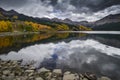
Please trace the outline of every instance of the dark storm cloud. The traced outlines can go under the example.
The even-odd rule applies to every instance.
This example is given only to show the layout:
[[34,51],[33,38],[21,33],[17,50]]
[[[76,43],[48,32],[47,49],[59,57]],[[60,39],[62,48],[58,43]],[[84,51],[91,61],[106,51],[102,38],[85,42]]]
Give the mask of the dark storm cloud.
[[13,7],[20,7],[26,4],[27,2],[27,0],[0,0],[0,6]]
[[97,11],[102,10],[113,5],[116,5],[120,4],[120,0],[71,0],[71,4],[75,6],[79,9],[81,7],[87,7],[93,11]]
[[[54,8],[63,10],[64,9],[68,7],[64,7],[64,6],[66,6],[66,5],[62,5],[62,6],[60,5],[58,6],[59,2],[63,3],[64,4],[64,3],[69,3],[70,5],[72,5],[77,8],[77,9],[81,11],[81,8],[86,7],[86,8],[89,8],[92,11],[96,12],[97,11],[105,9],[106,8],[114,5],[117,5],[120,4],[120,0],[50,0],[51,2],[50,4],[54,6]],[[46,1],[46,0],[42,0],[42,1]],[[62,8],[63,6],[64,8]]]
[[[77,10],[77,11],[81,11],[81,8],[88,8],[87,11],[88,9],[95,12],[101,10],[102,10],[113,5],[117,5],[120,4],[120,0],[36,0],[35,1],[39,1],[44,2],[50,1],[49,5],[51,5],[56,9],[64,10],[67,9],[66,3],[68,3],[78,9]],[[35,0],[4,0],[0,0],[0,4],[1,6],[14,7],[19,7],[23,6],[32,1],[33,1]],[[87,10],[82,9],[85,11]]]
[[76,21],[76,20],[79,21],[86,20],[90,21],[94,21],[102,18],[110,14],[115,14],[120,13],[120,0],[0,0],[0,7],[1,7],[8,10],[13,9],[19,12],[30,16],[39,17],[47,17],[52,18],[56,17],[62,19],[69,18]]

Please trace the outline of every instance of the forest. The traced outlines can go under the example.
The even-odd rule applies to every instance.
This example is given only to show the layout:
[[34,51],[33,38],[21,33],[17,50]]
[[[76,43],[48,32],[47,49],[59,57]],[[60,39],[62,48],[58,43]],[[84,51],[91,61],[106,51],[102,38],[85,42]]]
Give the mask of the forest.
[[[0,32],[19,32],[17,31],[22,32],[31,32],[46,31],[69,31],[73,30],[71,27],[66,24],[62,23],[62,24],[51,23],[50,27],[49,25],[47,25],[41,24],[29,21],[13,21],[15,22],[11,21],[7,21],[1,20],[0,23]],[[83,30],[81,31],[86,30],[91,30],[91,28],[88,28],[84,26],[81,25],[76,27],[77,29],[75,30]]]
[[53,32],[60,31],[76,31],[91,30],[91,28],[81,25],[71,25],[67,23],[63,22],[58,22],[60,21],[56,22],[51,20],[53,19],[40,18],[36,18],[27,16],[23,14],[17,13],[17,12],[13,10],[7,11],[1,8],[0,9],[0,32],[36,32],[45,31],[43,32],[49,31]]

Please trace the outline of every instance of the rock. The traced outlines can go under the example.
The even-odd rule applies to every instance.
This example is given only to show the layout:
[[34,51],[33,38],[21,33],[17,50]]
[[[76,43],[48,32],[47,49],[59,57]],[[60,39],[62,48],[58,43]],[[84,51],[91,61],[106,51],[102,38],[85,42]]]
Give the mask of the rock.
[[63,74],[66,75],[67,75],[71,73],[70,71],[67,71]]
[[78,80],[82,80],[84,79],[80,77],[80,79]]
[[49,72],[47,73],[46,74],[46,79],[49,80],[51,79],[52,74],[53,73]]
[[87,78],[83,78],[82,80],[89,80]]
[[49,79],[52,80],[57,80],[55,78],[51,78],[53,79]]
[[21,80],[28,80],[28,77],[27,76],[23,76],[22,75]]
[[21,80],[21,78],[16,78],[16,80]]
[[16,75],[13,73],[11,73],[10,76],[13,77]]
[[84,75],[83,74],[79,74],[80,78],[84,78]]
[[10,71],[9,70],[5,70],[4,69],[3,74],[6,75],[10,74]]
[[6,64],[4,67],[1,68],[4,70],[8,69],[8,68]]
[[7,77],[5,75],[2,75],[2,78],[3,80]]
[[75,75],[77,74],[68,74],[63,76],[63,80],[78,80],[79,78],[80,77]]
[[6,80],[14,80],[15,76],[8,76],[8,79]]
[[56,78],[56,80],[61,80],[62,76],[62,72],[61,69],[54,69],[52,74],[52,78]]
[[35,67],[31,66],[33,67],[28,68],[31,70],[35,70]]
[[96,78],[95,74],[90,74],[88,78],[91,80],[97,80],[97,76]]
[[38,78],[35,78],[35,80],[42,80],[44,79],[40,77],[36,77]]
[[33,70],[25,70],[26,73],[33,73],[35,71]]
[[64,72],[64,74],[62,74],[62,70],[60,69],[55,69],[52,71],[48,69],[44,68],[42,68],[36,71],[35,66],[34,68],[31,64],[25,65],[21,65],[21,62],[15,61],[0,61],[0,80],[111,80],[110,78],[106,77],[102,77],[97,79],[97,77],[95,76],[96,75],[88,72],[84,74],[80,74],[78,75],[77,73],[73,74],[69,71]]
[[47,72],[51,71],[45,68],[42,68],[38,70],[38,73]]
[[62,74],[62,73],[61,69],[55,69],[54,68],[53,73],[58,74]]
[[95,74],[92,74],[87,72],[87,73],[84,74],[85,77],[90,80],[97,80],[97,78]]
[[30,76],[32,77],[28,77],[29,80],[34,80],[34,77]]
[[18,71],[13,72],[15,73],[15,76],[19,76],[22,75],[22,72]]
[[74,74],[77,79],[79,79],[79,75],[76,73]]
[[27,75],[29,76],[29,77],[34,75],[35,74],[31,73]]
[[102,77],[97,80],[112,80],[110,78],[106,77]]
[[17,63],[20,65],[22,62],[22,60],[18,60]]
[[14,65],[19,63],[16,61],[12,61],[13,66]]

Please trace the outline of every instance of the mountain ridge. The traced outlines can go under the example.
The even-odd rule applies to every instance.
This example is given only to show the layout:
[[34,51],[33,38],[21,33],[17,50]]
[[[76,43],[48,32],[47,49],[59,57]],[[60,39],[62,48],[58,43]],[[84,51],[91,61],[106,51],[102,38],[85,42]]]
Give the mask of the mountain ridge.
[[16,12],[18,11],[12,10],[7,11],[1,8],[0,9],[0,20],[10,20],[14,21],[17,20],[12,17],[17,16],[18,20],[25,21],[29,21],[36,22],[42,24],[48,24],[53,22],[58,23],[63,23],[76,26],[80,25],[84,25],[85,26],[90,27],[96,30],[97,28],[100,29],[97,27],[101,27],[103,25],[110,24],[115,23],[113,24],[118,23],[120,22],[120,14],[111,14],[99,20],[94,22],[83,21],[77,22],[79,21],[73,21],[67,18],[63,20],[62,19],[54,18],[50,19],[45,17],[46,18],[41,18],[29,16]]

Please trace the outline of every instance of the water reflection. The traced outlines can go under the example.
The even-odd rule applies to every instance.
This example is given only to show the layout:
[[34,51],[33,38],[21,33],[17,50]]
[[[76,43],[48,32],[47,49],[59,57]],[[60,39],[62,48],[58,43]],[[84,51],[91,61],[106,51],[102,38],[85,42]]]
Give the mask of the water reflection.
[[43,40],[48,38],[52,36],[52,34],[28,34],[30,35],[25,35],[11,36],[4,36],[0,37],[0,52],[1,54],[6,53],[10,51],[17,51],[22,48],[26,46],[31,44],[31,43]]
[[91,36],[91,38],[96,40],[102,43],[107,45],[116,47],[120,48],[120,36],[118,35],[106,35],[100,34],[102,35],[95,35]]
[[64,38],[62,39],[69,37],[69,33],[57,33],[55,36],[58,38]]
[[[75,70],[81,72],[88,72],[88,71],[96,73],[99,75],[99,74],[106,75],[112,78],[112,79],[119,80],[118,78],[120,75],[120,50],[119,48],[111,47],[113,46],[108,46],[92,39],[89,39],[85,40],[73,40],[69,42],[65,43],[67,42],[50,43],[46,44],[38,44],[24,48],[18,51],[19,52],[12,51],[10,52],[6,55],[0,55],[0,58],[4,60],[23,60],[23,64],[30,63],[28,62],[34,61],[36,61],[35,62],[34,66],[38,67],[43,66],[49,68],[59,68]],[[117,58],[116,56],[117,54]]]
[[73,35],[75,34],[69,35],[71,33],[61,33],[63,34],[58,33],[58,34],[43,33],[41,34],[34,34],[24,35],[10,36],[1,36],[0,39],[0,54],[7,53],[11,51],[17,51],[21,49],[22,48],[36,44],[50,42],[56,41],[70,37],[80,37],[87,36],[80,33],[78,34]]
[[[43,33],[45,34],[32,34],[28,35],[10,36],[6,36],[0,37],[0,50],[1,56],[0,54],[0,59],[7,60],[23,60],[22,64],[26,64],[32,61],[34,61],[34,66],[38,67],[36,68],[42,67],[46,67],[50,69],[57,68],[61,68],[64,70],[69,70],[80,72],[90,72],[88,71],[95,73],[99,75],[104,75],[110,77],[114,80],[119,80],[120,72],[120,36],[118,35],[108,35],[102,34],[96,35],[92,35],[80,33],[79,34],[77,33],[71,34],[69,33],[47,34]],[[5,53],[7,54],[2,54]]]

